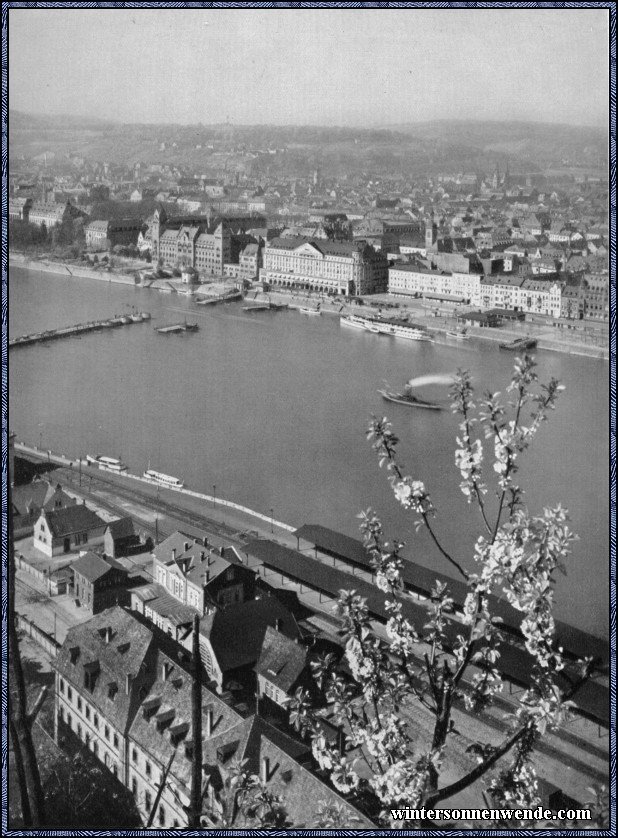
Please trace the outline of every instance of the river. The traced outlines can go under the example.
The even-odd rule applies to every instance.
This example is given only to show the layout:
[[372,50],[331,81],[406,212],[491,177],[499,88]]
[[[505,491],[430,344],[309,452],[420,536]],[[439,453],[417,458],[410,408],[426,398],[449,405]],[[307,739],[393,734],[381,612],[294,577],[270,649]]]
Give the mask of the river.
[[[408,473],[425,482],[439,511],[435,524],[446,546],[467,564],[479,528],[476,513],[460,493],[453,455],[458,422],[450,412],[422,411],[384,402],[376,391],[387,382],[394,389],[413,376],[469,368],[479,389],[505,390],[514,356],[482,341],[415,343],[345,328],[335,316],[308,317],[293,311],[246,313],[239,304],[203,308],[180,296],[91,280],[70,278],[10,267],[9,328],[11,337],[129,312],[134,308],[151,311],[153,321],[11,351],[9,369],[9,425],[20,439],[75,456],[99,452],[122,458],[134,474],[149,467],[183,478],[189,488],[233,500],[291,524],[320,523],[359,538],[357,513],[371,505],[381,517],[389,537],[406,541],[406,554],[421,564],[448,573],[448,566],[395,501],[364,433],[371,415],[388,415],[401,442],[400,451]],[[557,617],[600,636],[608,634],[609,524],[608,364],[604,361],[541,351],[537,357],[540,378],[559,377],[567,388],[521,464],[521,480],[531,512],[560,503],[568,509],[580,539],[568,561],[568,576],[557,579]],[[200,323],[198,333],[163,336],[152,327],[185,320]]]

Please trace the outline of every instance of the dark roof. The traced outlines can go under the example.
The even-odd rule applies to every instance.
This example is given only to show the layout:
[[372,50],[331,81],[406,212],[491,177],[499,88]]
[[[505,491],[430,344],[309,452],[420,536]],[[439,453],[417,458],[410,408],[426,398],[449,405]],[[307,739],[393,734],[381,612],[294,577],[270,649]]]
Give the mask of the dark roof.
[[76,504],[61,509],[45,511],[43,512],[53,537],[58,538],[78,532],[87,531],[105,526],[105,521],[94,512],[83,504]]
[[275,597],[265,597],[230,606],[216,611],[204,617],[200,624],[200,633],[209,638],[222,672],[250,664],[255,664],[259,657],[267,627],[274,627],[277,622],[282,633],[291,638],[300,638],[300,631],[292,614]]
[[[263,562],[266,567],[274,569],[288,577],[334,597],[342,590],[352,590],[366,600],[369,612],[383,620],[387,620],[391,614],[386,610],[384,596],[377,587],[359,577],[322,563],[310,557],[271,541],[254,539],[238,549]],[[509,640],[501,644],[500,669],[506,677],[517,683],[528,685],[533,660],[527,651]],[[465,584],[405,561],[403,576],[410,586],[422,590],[421,585],[430,591],[434,587],[436,579],[446,581],[455,600],[462,602],[467,590]],[[583,713],[603,724],[607,724],[609,708],[607,688],[595,682],[589,682],[587,688],[576,696],[574,701]],[[575,630],[570,635],[563,623],[557,623],[557,637],[560,644],[564,635],[578,644],[578,649],[572,649],[575,654],[595,654],[602,658],[608,653],[607,643]],[[402,614],[414,626],[421,628],[427,621],[427,611],[423,606],[408,598],[402,598]],[[517,625],[512,607],[496,596],[491,596],[491,612],[502,617],[507,624]],[[447,622],[445,630],[447,647],[454,645],[462,627],[457,622]]]
[[261,675],[286,693],[292,688],[306,667],[308,655],[308,649],[268,625],[265,634],[259,659],[255,668],[256,674]]
[[127,537],[134,535],[134,525],[131,517],[125,517],[109,522],[106,528],[106,532],[109,532],[114,540]]
[[92,552],[87,552],[76,561],[71,564],[73,571],[78,573],[83,576],[91,582],[95,582],[113,569],[122,570],[126,575],[126,570],[116,562],[111,561],[107,561],[100,556]]
[[343,558],[366,567],[370,567],[369,555],[362,542],[330,529],[321,525],[305,524],[293,533],[297,538],[314,544],[318,549]]

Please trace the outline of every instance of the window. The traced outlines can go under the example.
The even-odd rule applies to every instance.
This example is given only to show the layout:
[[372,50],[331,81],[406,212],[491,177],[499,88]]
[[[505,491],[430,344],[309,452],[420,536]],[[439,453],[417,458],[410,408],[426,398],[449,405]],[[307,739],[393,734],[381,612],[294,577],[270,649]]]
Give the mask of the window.
[[79,722],[77,725],[77,734],[81,739],[82,731],[81,725]]
[[98,744],[95,740],[93,743],[93,751],[94,755],[98,757],[98,751],[99,749]]
[[90,707],[87,705],[86,704],[85,713],[86,719],[90,720],[90,715],[91,715],[90,711]]
[[134,797],[138,797],[138,783],[136,777],[133,777],[132,780],[131,787]]
[[145,806],[148,811],[150,811],[152,806],[152,796],[150,792],[146,791],[145,796]]
[[159,809],[158,814],[158,818],[159,824],[162,828],[163,827],[165,826],[165,810],[163,806],[160,806]]
[[104,735],[107,740],[109,740],[110,734],[110,729],[108,725],[105,725],[104,731]]
[[132,754],[132,761],[135,763],[139,762],[138,761],[138,753],[136,749],[134,748],[133,747]]
[[80,712],[82,711],[82,701],[81,697],[78,696],[77,701],[77,707]]
[[151,765],[149,761],[146,761],[145,766],[145,772],[147,777],[151,777],[152,772]]
[[59,681],[59,687],[60,693],[64,693],[64,682],[62,678],[60,678]]
[[72,690],[70,686],[67,686],[67,697],[70,702],[72,699]]
[[99,725],[99,719],[97,714],[95,712],[94,714],[94,719],[93,717],[94,725],[95,729],[98,729]]
[[118,734],[114,733],[113,738],[113,744],[116,749],[118,749],[119,745],[119,739]]

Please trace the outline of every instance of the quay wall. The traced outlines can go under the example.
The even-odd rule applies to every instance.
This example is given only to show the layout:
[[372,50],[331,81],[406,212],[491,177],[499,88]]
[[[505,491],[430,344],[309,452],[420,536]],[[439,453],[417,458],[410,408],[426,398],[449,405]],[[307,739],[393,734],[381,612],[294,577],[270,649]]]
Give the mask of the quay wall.
[[[187,489],[177,489],[170,487],[161,487],[162,489],[171,491],[201,500],[218,507],[231,509],[267,523],[289,532],[294,532],[296,528],[286,523],[276,520],[270,516],[225,499],[197,492]],[[66,467],[79,466],[79,458],[73,459],[65,455],[49,450],[40,449],[36,446],[29,446],[22,442],[15,441],[15,450],[42,458]],[[114,472],[114,477],[123,477],[143,483],[149,486],[157,485],[151,481],[128,472],[118,474]],[[87,469],[86,474],[89,470],[100,471],[98,467],[92,466],[82,460],[82,465]]]
[[98,271],[79,265],[70,265],[65,263],[46,260],[31,260],[18,254],[9,254],[9,266],[13,265],[34,271],[40,271],[70,277],[81,278],[132,286],[136,286],[136,278],[132,275],[125,275],[103,270]]

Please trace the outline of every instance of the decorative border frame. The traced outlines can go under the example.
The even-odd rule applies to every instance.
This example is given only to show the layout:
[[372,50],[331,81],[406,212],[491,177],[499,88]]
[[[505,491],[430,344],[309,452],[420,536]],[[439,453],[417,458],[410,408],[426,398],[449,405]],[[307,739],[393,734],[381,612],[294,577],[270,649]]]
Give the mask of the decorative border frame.
[[[569,9],[585,8],[609,10],[609,54],[610,96],[608,112],[609,156],[610,306],[610,349],[609,368],[610,402],[609,426],[610,434],[610,574],[610,640],[611,648],[610,681],[611,702],[610,715],[610,803],[611,825],[609,830],[573,830],[558,832],[545,829],[518,831],[521,836],[569,835],[576,836],[611,836],[616,834],[616,494],[616,39],[616,2],[439,2],[288,2],[60,2],[4,2],[0,2],[1,14],[2,76],[2,121],[1,164],[2,184],[1,263],[2,274],[0,295],[2,326],[0,353],[2,365],[2,516],[1,546],[2,571],[1,698],[2,720],[1,743],[2,796],[0,804],[0,830],[7,836],[49,835],[112,836],[116,835],[143,836],[143,830],[127,830],[120,832],[101,830],[76,831],[52,830],[41,832],[34,830],[7,830],[8,708],[8,656],[6,624],[7,602],[7,486],[8,422],[8,110],[8,34],[9,12],[11,8],[95,8],[150,9],[287,8],[299,10],[303,8],[365,8],[396,9],[447,8],[467,9],[516,8]],[[212,834],[240,836],[299,835],[340,836],[365,835],[414,835],[449,836],[458,835],[509,836],[513,832],[500,830],[260,830],[181,830],[182,835]],[[149,835],[178,835],[179,830],[148,830]]]

